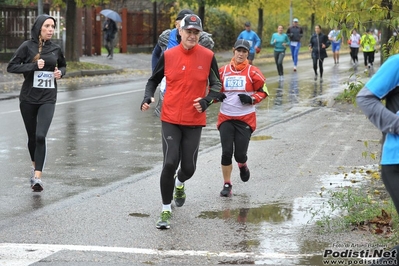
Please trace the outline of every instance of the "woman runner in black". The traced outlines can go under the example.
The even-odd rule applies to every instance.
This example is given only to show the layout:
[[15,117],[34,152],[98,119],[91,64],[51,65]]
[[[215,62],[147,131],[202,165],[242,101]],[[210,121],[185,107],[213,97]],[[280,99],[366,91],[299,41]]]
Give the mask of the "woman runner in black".
[[46,14],[37,17],[31,29],[31,39],[23,42],[14,54],[7,67],[7,71],[11,73],[24,74],[24,80],[19,98],[20,102],[20,110],[28,136],[28,148],[33,167],[30,181],[33,192],[39,192],[43,190],[43,186],[41,178],[46,156],[46,136],[54,114],[57,95],[57,85],[56,80],[61,78],[66,72],[66,62],[60,47],[56,44],[51,42],[56,23],[56,19]]

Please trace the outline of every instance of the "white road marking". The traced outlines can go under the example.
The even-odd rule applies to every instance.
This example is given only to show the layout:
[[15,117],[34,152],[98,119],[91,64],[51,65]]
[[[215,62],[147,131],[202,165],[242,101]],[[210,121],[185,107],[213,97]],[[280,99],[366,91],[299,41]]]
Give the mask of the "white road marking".
[[[137,89],[133,90],[116,93],[106,94],[105,95],[89,97],[85,98],[72,100],[68,101],[62,101],[56,102],[56,105],[62,105],[67,104],[80,102],[92,100],[96,100],[98,99],[110,97],[117,96],[134,93],[139,92],[144,90],[142,89]],[[14,109],[16,110],[5,111],[7,112],[1,112],[0,115],[4,115],[12,113],[18,113],[21,111],[18,109]]]
[[105,252],[124,253],[148,255],[169,256],[196,256],[217,257],[240,258],[250,258],[254,260],[271,259],[284,259],[301,258],[313,256],[317,254],[299,254],[295,255],[282,253],[265,253],[243,252],[216,252],[206,251],[184,250],[162,250],[138,248],[112,247],[100,246],[67,245],[35,244],[3,243],[0,243],[0,266],[26,266],[39,261],[59,251],[76,251],[99,252]]

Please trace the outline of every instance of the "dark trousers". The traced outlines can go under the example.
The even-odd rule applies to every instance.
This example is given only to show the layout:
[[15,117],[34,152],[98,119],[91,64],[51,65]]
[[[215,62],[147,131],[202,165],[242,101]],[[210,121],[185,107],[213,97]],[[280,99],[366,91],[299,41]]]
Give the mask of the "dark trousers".
[[105,43],[104,45],[108,53],[108,57],[109,55],[112,59],[113,56],[114,44],[114,39],[107,39],[106,38]]
[[386,189],[390,195],[395,206],[397,212],[399,213],[399,164],[397,165],[382,165],[381,168],[381,177],[386,188]]
[[234,153],[235,162],[241,163],[245,163],[247,160],[247,152],[252,132],[251,128],[245,123],[241,121],[237,120],[229,120],[222,123],[219,127],[220,139],[221,139],[222,153],[221,164],[226,166],[232,164],[232,159]]
[[28,136],[28,148],[29,152],[32,162],[35,162],[35,171],[42,171],[44,167],[45,160],[46,154],[46,136],[48,132],[54,113],[55,109],[55,104],[30,104],[22,102],[20,104],[20,110]]
[[363,52],[364,58],[364,65],[367,66],[369,62],[372,66],[373,65],[374,59],[375,51],[371,51],[373,52]]
[[319,58],[314,57],[312,58],[313,60],[313,67],[315,75],[317,75],[317,64],[319,67],[320,77],[323,77],[323,73],[324,69],[323,68],[323,64],[324,58],[319,59]]
[[350,55],[353,61],[353,63],[359,62],[358,61],[358,56],[359,48],[356,48],[350,47]]
[[162,172],[161,173],[160,181],[162,200],[163,204],[170,204],[173,198],[174,185],[175,183],[174,177],[176,170],[180,162],[180,168],[177,174],[179,181],[184,182],[191,178],[195,172],[202,130],[202,126],[185,126],[167,123],[168,122],[162,122],[162,143],[164,159]]
[[274,51],[274,57],[277,68],[278,74],[280,76],[284,75],[283,66],[283,61],[285,56],[285,52],[283,51],[277,52],[279,51]]

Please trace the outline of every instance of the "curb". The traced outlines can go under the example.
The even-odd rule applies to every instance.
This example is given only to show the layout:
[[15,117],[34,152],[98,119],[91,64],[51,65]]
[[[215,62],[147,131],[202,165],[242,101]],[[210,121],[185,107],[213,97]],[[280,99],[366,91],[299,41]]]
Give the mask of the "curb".
[[124,69],[110,69],[108,70],[85,70],[73,72],[67,72],[65,76],[63,77],[68,78],[80,77],[91,76],[101,75],[116,74],[123,73]]

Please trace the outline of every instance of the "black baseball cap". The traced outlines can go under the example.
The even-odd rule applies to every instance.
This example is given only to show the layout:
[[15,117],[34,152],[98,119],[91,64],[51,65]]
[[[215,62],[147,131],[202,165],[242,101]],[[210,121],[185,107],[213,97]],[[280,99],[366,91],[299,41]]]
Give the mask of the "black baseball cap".
[[189,14],[191,15],[186,15],[181,22],[180,26],[182,30],[183,29],[196,29],[200,31],[203,31],[202,27],[202,23],[200,18],[197,15],[193,14]]
[[178,14],[176,18],[176,20],[182,20],[185,16],[190,14],[194,14],[194,12],[192,10],[188,9],[182,9]]
[[249,51],[250,49],[250,45],[248,41],[243,39],[240,39],[239,41],[238,39],[234,45],[234,48],[235,50],[239,48],[243,48]]

